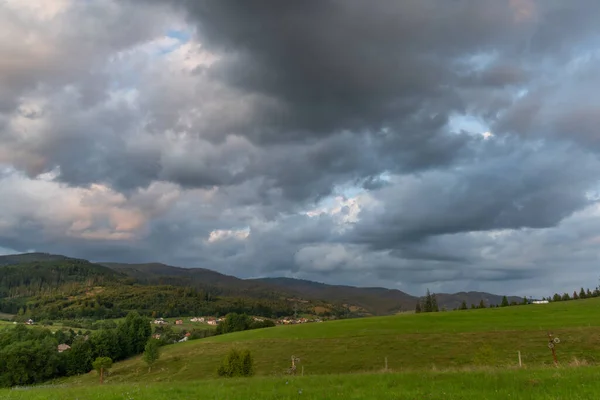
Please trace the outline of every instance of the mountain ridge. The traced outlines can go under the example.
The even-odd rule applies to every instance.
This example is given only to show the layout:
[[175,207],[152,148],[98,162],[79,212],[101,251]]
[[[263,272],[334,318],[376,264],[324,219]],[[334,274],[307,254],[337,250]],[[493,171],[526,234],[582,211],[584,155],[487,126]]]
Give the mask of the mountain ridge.
[[[245,297],[258,299],[263,298],[296,298],[301,300],[322,301],[341,305],[362,315],[385,315],[414,310],[416,304],[422,296],[414,296],[400,290],[381,287],[362,287],[346,285],[335,285],[302,279],[282,277],[271,277],[244,279],[205,268],[189,268],[153,262],[147,263],[94,262],[95,265],[100,265],[127,276],[139,283],[149,285],[167,285],[185,287],[192,287],[214,293],[216,295]],[[457,293],[436,293],[439,306],[448,309],[458,308],[464,300],[468,305],[478,304],[482,299],[487,306],[500,304],[503,296],[484,292],[459,292]],[[81,260],[65,256],[46,253],[25,253],[16,255],[0,256],[0,266],[23,263],[50,261]],[[509,301],[521,302],[522,298],[510,295]]]

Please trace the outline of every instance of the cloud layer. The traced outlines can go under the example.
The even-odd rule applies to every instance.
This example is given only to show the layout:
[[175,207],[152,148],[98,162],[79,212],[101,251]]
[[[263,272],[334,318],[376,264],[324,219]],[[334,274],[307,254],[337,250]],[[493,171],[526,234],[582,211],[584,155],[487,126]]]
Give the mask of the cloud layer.
[[144,1],[5,0],[0,3],[0,235],[0,252],[39,250],[102,260],[153,261],[209,268],[243,277],[285,275],[337,283],[392,286],[418,295],[427,287],[437,291],[480,290],[539,296],[596,282],[600,226],[598,198],[600,164],[599,97],[600,5],[595,1],[385,1],[340,0],[291,2],[269,1]]

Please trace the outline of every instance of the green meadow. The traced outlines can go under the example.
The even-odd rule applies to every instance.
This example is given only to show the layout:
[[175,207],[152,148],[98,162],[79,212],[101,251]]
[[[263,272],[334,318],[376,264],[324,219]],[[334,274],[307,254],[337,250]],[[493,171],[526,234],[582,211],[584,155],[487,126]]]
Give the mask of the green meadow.
[[[547,345],[547,332],[551,331],[562,340],[556,350],[561,364],[596,364],[600,359],[600,320],[597,316],[600,298],[538,305],[517,306],[501,308],[420,314],[406,314],[394,316],[345,320],[270,328],[240,332],[163,347],[160,359],[150,373],[139,356],[114,365],[108,381],[112,383],[137,383],[185,381],[216,378],[216,370],[230,348],[249,349],[255,357],[257,376],[278,376],[283,374],[290,365],[291,355],[299,357],[298,371],[308,375],[381,372],[385,367],[386,357],[388,369],[394,371],[440,370],[477,367],[517,367],[519,351],[525,367],[543,367],[553,365],[552,355]],[[65,380],[70,384],[90,384],[97,380],[96,373],[92,373]]]
[[600,382],[597,378],[600,369],[596,367],[581,367],[579,368],[501,369],[453,371],[440,372],[432,371],[397,373],[329,375],[295,377],[259,377],[240,379],[200,380],[174,384],[164,383],[147,383],[81,386],[8,390],[0,391],[0,398],[7,400],[85,400],[89,399],[122,400],[224,399],[233,400],[341,399],[346,400],[369,399],[396,399],[485,400],[529,399],[534,400],[567,399],[571,400],[596,399],[600,390]]
[[[600,308],[600,298],[547,304],[421,314],[405,314],[387,317],[366,318],[287,326],[240,332],[166,346],[161,349],[161,357],[150,372],[140,356],[115,364],[101,387],[96,372],[57,381],[51,386],[0,391],[0,398],[10,400],[33,399],[168,399],[191,398],[218,399],[365,399],[376,398],[407,399],[595,399],[600,390],[600,320],[597,316]],[[217,378],[216,369],[231,348],[250,349],[255,359],[255,377],[242,379]],[[548,331],[561,339],[556,347],[559,365],[555,368],[547,340]],[[285,375],[292,355],[300,358],[297,376]],[[518,351],[521,355],[522,367],[518,366]]]

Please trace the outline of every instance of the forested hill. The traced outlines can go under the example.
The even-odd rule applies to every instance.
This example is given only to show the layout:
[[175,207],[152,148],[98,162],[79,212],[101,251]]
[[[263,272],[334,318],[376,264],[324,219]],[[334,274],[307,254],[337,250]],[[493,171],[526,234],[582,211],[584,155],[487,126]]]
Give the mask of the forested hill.
[[66,260],[71,258],[61,255],[57,255],[45,253],[24,253],[26,254],[6,255],[0,256],[0,266],[18,264],[32,262],[55,261],[61,261]]
[[[149,315],[172,316],[184,314],[242,312],[269,317],[287,315],[297,312],[320,313],[326,315],[352,316],[383,315],[414,310],[418,298],[398,290],[382,288],[365,288],[327,284],[287,278],[242,279],[201,268],[179,268],[158,263],[136,264],[112,263],[93,263],[63,256],[40,253],[29,253],[20,255],[0,256],[0,312],[15,313],[20,309],[32,316],[91,317],[105,317],[122,316],[126,311],[136,310]],[[481,292],[439,294],[438,301],[440,308],[452,309],[464,301],[468,304],[499,304],[501,297]]]
[[[100,265],[84,260],[65,258],[49,258],[53,261],[33,261],[16,264],[0,265],[0,298],[6,297],[10,298],[41,295],[51,295],[64,292],[66,285],[74,289],[82,284],[89,286],[103,285],[109,283],[115,283],[123,280],[128,276]],[[23,259],[30,259],[28,256]],[[0,262],[5,261],[0,258]]]

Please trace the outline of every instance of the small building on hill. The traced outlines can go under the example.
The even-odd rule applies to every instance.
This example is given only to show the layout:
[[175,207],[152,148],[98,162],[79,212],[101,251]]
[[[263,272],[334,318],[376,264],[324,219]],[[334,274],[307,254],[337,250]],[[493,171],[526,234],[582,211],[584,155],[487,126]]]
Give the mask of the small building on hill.
[[57,347],[58,352],[61,353],[72,348],[68,345],[63,343],[64,344],[59,344]]

